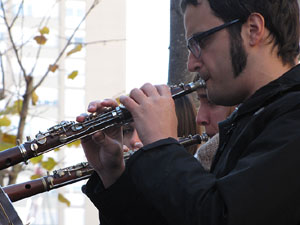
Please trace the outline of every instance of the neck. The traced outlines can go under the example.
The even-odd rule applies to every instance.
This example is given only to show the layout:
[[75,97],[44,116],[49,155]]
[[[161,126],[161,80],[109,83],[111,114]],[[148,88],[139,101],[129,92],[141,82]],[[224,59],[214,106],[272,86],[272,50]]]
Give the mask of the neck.
[[[252,58],[250,57],[248,58],[248,62],[247,67],[251,69],[245,77],[247,79],[246,83],[250,86],[248,86],[250,91],[249,96],[253,95],[256,91],[270,82],[276,79],[277,79],[292,68],[292,66],[290,65],[284,65],[279,57],[273,53],[272,53],[270,58],[270,52],[267,54],[263,54],[266,52],[259,52],[258,54],[254,54]],[[275,52],[275,50],[272,51]]]

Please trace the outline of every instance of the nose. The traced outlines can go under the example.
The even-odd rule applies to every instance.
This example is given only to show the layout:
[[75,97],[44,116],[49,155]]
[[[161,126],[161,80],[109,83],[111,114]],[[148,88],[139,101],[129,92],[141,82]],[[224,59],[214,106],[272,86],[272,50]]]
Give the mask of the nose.
[[138,149],[144,146],[143,145],[141,142],[141,140],[140,140],[136,130],[134,128],[134,131],[130,140],[130,143],[131,149],[136,150],[134,149]]
[[200,58],[196,58],[191,52],[189,52],[188,59],[188,64],[187,62],[188,70],[191,72],[199,72],[202,66],[201,57],[200,55]]
[[197,113],[196,119],[196,123],[201,126],[208,126],[210,123],[210,121],[209,114],[207,113],[207,109],[206,111],[204,106],[200,106]]

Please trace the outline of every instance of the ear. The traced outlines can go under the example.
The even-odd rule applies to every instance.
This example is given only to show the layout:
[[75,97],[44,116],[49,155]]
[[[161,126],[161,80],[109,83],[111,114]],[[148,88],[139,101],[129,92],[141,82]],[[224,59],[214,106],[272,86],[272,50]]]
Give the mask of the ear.
[[248,18],[246,23],[247,25],[246,27],[248,36],[249,38],[249,45],[252,46],[258,45],[260,43],[264,40],[265,32],[265,22],[264,18],[261,14],[257,13],[252,13]]

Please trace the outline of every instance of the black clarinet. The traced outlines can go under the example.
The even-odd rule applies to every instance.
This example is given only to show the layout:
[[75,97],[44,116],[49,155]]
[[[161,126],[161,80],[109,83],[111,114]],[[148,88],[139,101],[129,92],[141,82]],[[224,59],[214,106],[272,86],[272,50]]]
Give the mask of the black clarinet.
[[[132,116],[128,110],[123,106],[119,106],[112,110],[101,114],[92,113],[86,118],[84,122],[64,121],[50,128],[45,132],[39,132],[33,140],[28,140],[24,143],[9,149],[0,152],[0,169],[4,169],[22,162],[27,163],[27,160],[63,146],[85,137],[93,134],[100,130],[102,130],[114,126],[121,126],[129,123],[133,121]],[[205,83],[202,79],[185,85],[181,84],[179,85],[180,91],[171,96],[175,99],[190,93],[200,88],[205,88]]]
[[[94,171],[94,169],[90,166],[88,162],[82,162],[72,166],[61,169],[55,170],[52,174],[48,174],[40,178],[28,181],[22,183],[9,185],[3,188],[4,192],[8,195],[11,201],[13,202],[41,193],[49,191],[87,179],[91,176]],[[206,133],[201,134],[191,135],[187,137],[179,138],[179,143],[185,147],[205,142],[209,139]],[[130,150],[123,153],[123,155],[125,162],[138,150]]]

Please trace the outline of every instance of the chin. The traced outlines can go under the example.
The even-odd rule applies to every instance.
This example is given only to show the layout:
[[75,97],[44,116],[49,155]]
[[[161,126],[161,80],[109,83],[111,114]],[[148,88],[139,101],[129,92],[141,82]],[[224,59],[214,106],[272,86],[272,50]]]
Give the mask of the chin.
[[212,93],[208,91],[207,94],[207,96],[208,100],[217,105],[223,105],[226,101],[224,100],[224,96],[218,96],[214,94],[212,94]]
[[228,95],[220,94],[213,92],[215,93],[208,92],[207,95],[209,100],[215,104],[217,105],[224,106],[233,106],[237,104],[235,100],[234,102],[234,99],[229,97]]
[[217,133],[213,132],[206,132],[208,131],[204,132],[207,134],[209,138],[211,138]]

